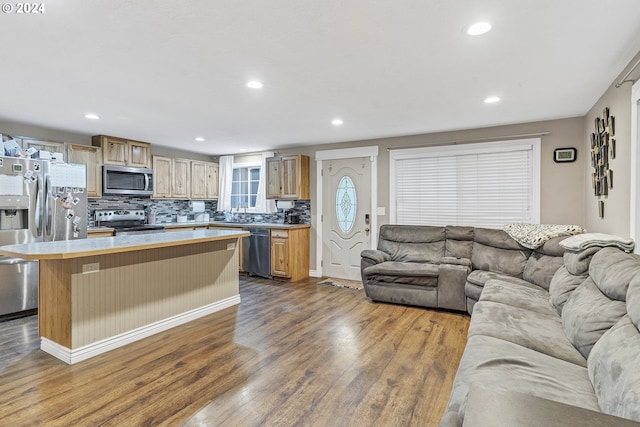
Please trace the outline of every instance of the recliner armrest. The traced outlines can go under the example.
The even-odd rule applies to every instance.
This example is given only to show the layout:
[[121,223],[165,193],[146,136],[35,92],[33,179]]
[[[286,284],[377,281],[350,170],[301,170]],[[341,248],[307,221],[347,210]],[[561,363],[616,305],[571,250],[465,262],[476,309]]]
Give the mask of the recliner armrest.
[[392,260],[391,259],[391,256],[385,252],[378,250],[373,250],[370,249],[361,251],[361,258],[367,258],[376,264]]
[[471,267],[472,264],[470,259],[466,258],[450,257],[443,257],[440,261],[441,264],[447,264],[458,265],[467,267]]

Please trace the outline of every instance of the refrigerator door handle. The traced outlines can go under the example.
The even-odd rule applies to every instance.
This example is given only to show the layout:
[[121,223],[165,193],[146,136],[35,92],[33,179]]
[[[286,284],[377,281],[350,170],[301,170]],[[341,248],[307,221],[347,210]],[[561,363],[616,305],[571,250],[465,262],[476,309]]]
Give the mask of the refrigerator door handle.
[[50,179],[48,176],[45,181],[45,186],[43,195],[44,199],[44,218],[45,226],[44,230],[45,234],[45,241],[51,234],[51,223],[50,200]]
[[42,178],[38,176],[36,183],[36,190],[35,195],[36,193],[35,209],[36,215],[32,215],[35,221],[36,237],[40,237],[42,234],[42,208],[41,204],[42,196]]

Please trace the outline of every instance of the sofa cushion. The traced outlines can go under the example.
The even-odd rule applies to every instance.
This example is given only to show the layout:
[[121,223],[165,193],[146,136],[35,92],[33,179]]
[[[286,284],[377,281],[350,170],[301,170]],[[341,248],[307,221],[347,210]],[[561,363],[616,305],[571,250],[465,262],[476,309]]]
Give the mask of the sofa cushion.
[[445,227],[419,226],[389,225],[383,225],[380,229],[380,233],[378,249],[388,253],[393,261],[404,262],[428,262],[437,263],[444,256],[445,250]]
[[626,298],[627,312],[631,320],[638,329],[640,329],[640,275],[636,275],[630,283]]
[[599,340],[601,336],[626,314],[625,302],[608,299],[598,288],[590,276],[579,286],[575,290],[565,305],[562,312],[562,324],[566,335],[578,350],[587,358],[594,344]]
[[523,279],[535,284],[546,290],[548,290],[550,286],[551,280],[556,271],[563,265],[563,258],[559,256],[550,256],[534,251],[528,259],[523,272]]
[[474,235],[474,227],[458,226],[447,226],[445,229],[446,242],[445,249],[445,256],[450,257],[463,258],[470,259],[472,254]]
[[566,251],[563,256],[565,266],[570,273],[574,275],[584,275],[588,274],[590,263],[594,254],[603,248],[597,247],[593,247],[578,252]]
[[586,367],[586,360],[575,348],[564,334],[560,317],[551,309],[549,314],[544,314],[500,303],[485,301],[481,299],[475,306],[468,333],[469,337],[477,335],[489,336],[511,342],[558,359]]
[[473,284],[477,286],[483,287],[488,280],[497,279],[508,282],[517,284],[521,284],[525,286],[530,285],[530,283],[522,279],[508,275],[503,274],[491,271],[479,270],[474,270],[469,274],[467,278],[467,282]]
[[513,276],[522,277],[525,265],[530,254],[531,250],[522,247],[505,232],[502,230],[497,230],[481,228],[476,228],[474,235],[474,243],[472,257],[471,257],[473,268],[483,270],[497,272]]
[[477,335],[470,337],[465,348],[454,382],[452,393],[444,417],[450,417],[449,412],[457,412],[460,426],[462,423],[470,383],[478,383],[484,387],[530,394],[535,396],[589,409],[599,411],[598,403],[586,368],[563,360],[557,359],[516,344],[493,337]]
[[640,256],[635,254],[628,254],[616,248],[608,247],[600,250],[594,255],[589,267],[589,275],[597,286],[608,298],[620,301],[625,301],[629,285],[634,276],[640,274]]
[[602,336],[602,337],[593,347],[588,360],[588,371],[596,393],[601,410],[606,413],[633,420],[640,421],[640,370],[638,366],[638,356],[640,352],[640,333],[637,328],[632,322],[629,316],[625,316]]
[[549,291],[550,301],[556,310],[558,314],[561,314],[565,304],[573,292],[588,276],[587,274],[581,275],[572,275],[563,264],[556,272],[551,280]]
[[363,272],[367,280],[373,280],[378,282],[407,284],[423,286],[430,286],[435,287],[438,283],[439,268],[438,264],[388,261],[370,266],[365,268]]
[[482,291],[479,301],[488,301],[505,304],[514,307],[550,316],[557,316],[557,313],[549,301],[549,293],[543,289],[534,285],[522,285],[496,279],[488,281]]

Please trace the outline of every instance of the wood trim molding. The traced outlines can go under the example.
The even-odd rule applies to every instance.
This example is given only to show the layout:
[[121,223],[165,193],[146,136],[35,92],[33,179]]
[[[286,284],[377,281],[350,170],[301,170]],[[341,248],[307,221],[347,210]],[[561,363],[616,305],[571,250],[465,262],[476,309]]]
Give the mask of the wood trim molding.
[[92,343],[75,349],[71,349],[43,337],[41,339],[41,350],[59,359],[68,364],[74,364],[123,346],[196,319],[241,303],[240,294],[185,312],[115,336]]

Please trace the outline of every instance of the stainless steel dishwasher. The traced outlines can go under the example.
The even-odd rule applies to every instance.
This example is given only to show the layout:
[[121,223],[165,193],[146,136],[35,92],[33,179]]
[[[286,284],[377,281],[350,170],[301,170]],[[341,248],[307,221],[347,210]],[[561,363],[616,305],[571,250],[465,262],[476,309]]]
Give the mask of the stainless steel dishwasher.
[[243,270],[250,275],[256,275],[271,279],[271,248],[270,229],[258,227],[244,227],[243,230],[250,233],[250,237],[244,237],[242,242],[243,254]]

